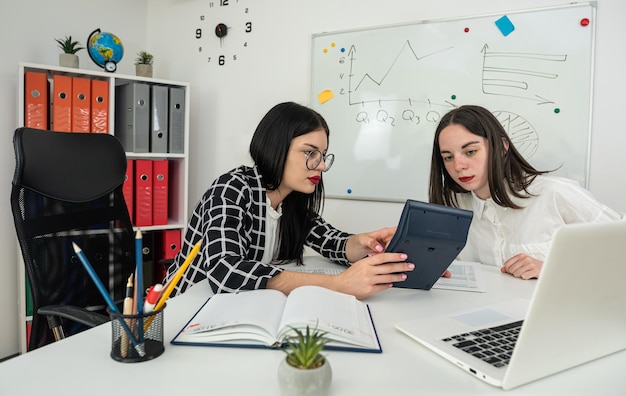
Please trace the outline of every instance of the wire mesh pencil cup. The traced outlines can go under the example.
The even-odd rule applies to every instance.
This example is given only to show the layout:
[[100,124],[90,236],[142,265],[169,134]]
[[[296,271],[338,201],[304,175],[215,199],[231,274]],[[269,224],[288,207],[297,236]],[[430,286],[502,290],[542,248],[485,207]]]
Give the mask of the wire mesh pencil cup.
[[161,309],[147,313],[126,315],[117,313],[109,312],[111,318],[112,338],[111,351],[110,355],[114,360],[127,363],[140,362],[153,359],[159,356],[164,352],[163,331],[163,313],[165,305]]

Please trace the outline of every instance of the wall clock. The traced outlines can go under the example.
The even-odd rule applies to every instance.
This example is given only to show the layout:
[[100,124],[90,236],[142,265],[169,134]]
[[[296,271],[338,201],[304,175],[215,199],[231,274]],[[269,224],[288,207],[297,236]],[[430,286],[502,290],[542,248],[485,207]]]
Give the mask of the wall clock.
[[221,67],[227,66],[237,61],[247,50],[249,46],[249,39],[253,31],[253,24],[248,4],[249,0],[220,0],[208,2],[204,11],[199,17],[199,22],[195,31],[195,37],[198,51],[204,62]]

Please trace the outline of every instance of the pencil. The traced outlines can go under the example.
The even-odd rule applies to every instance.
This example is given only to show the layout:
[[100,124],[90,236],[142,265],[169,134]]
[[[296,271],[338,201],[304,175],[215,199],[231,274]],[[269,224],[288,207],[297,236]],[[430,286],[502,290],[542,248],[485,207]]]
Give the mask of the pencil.
[[136,299],[135,303],[138,316],[138,323],[137,327],[138,337],[138,343],[144,343],[143,318],[143,304],[144,306],[143,297],[144,292],[143,289],[143,249],[142,234],[140,230],[138,229],[135,236],[136,272]]
[[[154,307],[154,311],[158,311],[164,306],[166,301],[176,285],[180,280],[184,273],[195,257],[199,251],[202,244],[202,239],[196,243],[187,257],[183,263],[176,272],[172,279],[168,282],[165,290],[161,294],[159,299]],[[155,316],[150,316],[144,325],[144,330],[146,332]]]
[[[106,303],[112,313],[120,315],[119,310],[111,298],[89,261],[80,248],[76,243],[72,242],[73,248],[78,257],[94,283],[105,300]],[[129,338],[133,346],[141,357],[145,356],[145,351],[143,345],[137,343],[133,333],[124,320],[120,316],[119,321]]]
[[[123,315],[128,315],[132,314],[134,301],[133,296],[133,275],[132,272],[128,279],[126,286],[126,293],[123,305]],[[120,353],[123,358],[127,357],[129,342],[126,332],[122,332],[121,336],[120,347]],[[130,326],[130,319],[125,319],[126,323]]]

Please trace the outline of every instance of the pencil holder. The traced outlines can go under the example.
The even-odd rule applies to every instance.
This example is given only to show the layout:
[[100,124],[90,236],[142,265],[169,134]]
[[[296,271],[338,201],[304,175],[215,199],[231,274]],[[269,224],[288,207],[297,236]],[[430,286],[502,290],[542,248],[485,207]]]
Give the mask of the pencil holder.
[[140,315],[125,315],[109,311],[111,319],[112,335],[111,351],[110,355],[115,360],[128,363],[147,361],[155,358],[159,356],[164,352],[163,331],[163,313],[165,305],[161,309]]

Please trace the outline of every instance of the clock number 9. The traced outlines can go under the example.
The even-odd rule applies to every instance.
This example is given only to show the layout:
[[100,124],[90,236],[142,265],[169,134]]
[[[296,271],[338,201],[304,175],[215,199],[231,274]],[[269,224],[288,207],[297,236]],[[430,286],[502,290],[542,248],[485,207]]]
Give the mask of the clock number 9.
[[197,39],[200,39],[202,36],[202,29],[198,28],[197,30],[196,28],[195,34]]

